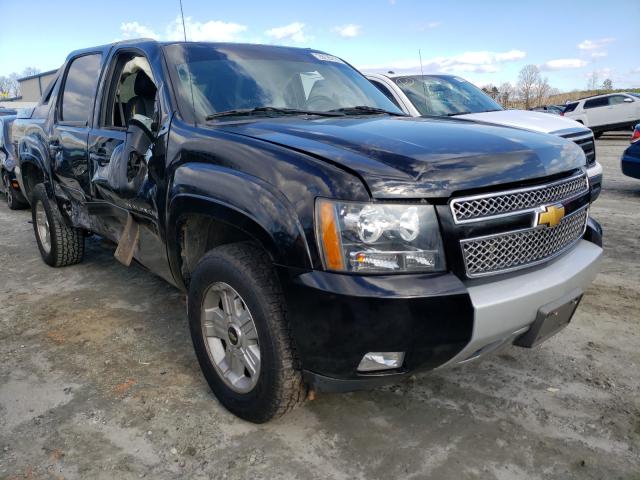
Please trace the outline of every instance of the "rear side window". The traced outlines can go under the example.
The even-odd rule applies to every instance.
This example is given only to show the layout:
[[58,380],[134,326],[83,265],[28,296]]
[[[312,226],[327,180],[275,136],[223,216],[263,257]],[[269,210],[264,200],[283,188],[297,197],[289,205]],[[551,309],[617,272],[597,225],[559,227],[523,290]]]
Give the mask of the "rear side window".
[[78,122],[86,126],[92,111],[94,99],[100,71],[100,62],[101,58],[100,54],[91,54],[73,59],[65,80],[60,113],[60,120],[66,122]]
[[591,100],[586,100],[584,105],[584,109],[596,108],[598,107],[607,106],[609,103],[609,97],[598,97],[600,98],[589,99]]
[[570,103],[566,105],[564,109],[564,113],[566,113],[574,111],[578,105],[578,102],[573,102],[575,103]]

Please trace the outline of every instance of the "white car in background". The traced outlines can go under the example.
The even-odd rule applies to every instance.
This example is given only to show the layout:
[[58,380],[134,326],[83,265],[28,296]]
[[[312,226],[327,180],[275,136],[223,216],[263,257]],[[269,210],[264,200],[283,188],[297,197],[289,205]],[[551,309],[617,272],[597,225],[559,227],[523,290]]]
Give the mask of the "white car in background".
[[404,112],[412,116],[453,116],[481,122],[524,129],[561,136],[573,141],[581,147],[585,153],[587,161],[587,170],[593,193],[593,200],[599,195],[602,181],[602,167],[596,160],[595,142],[593,132],[582,124],[566,117],[533,111],[521,110],[505,110],[495,101],[471,83],[460,77],[452,75],[408,75],[386,74],[366,74],[367,79]]
[[640,93],[615,93],[589,97],[568,103],[565,108],[563,115],[585,125],[593,131],[596,139],[606,131],[621,130],[633,130],[634,126],[640,122]]

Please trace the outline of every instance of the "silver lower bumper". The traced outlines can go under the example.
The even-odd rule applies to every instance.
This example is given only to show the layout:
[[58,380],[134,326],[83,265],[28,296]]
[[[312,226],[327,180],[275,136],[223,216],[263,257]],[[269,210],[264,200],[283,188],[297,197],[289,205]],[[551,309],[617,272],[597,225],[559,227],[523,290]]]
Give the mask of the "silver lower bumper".
[[586,290],[598,273],[602,253],[602,249],[596,245],[585,240],[580,240],[578,244],[566,254],[541,269],[504,279],[478,285],[469,285],[468,289],[474,308],[474,326],[472,338],[466,347],[457,355],[443,366],[449,366],[478,358],[508,343],[512,343],[515,338],[527,331],[534,320],[540,307],[560,298],[575,289]]

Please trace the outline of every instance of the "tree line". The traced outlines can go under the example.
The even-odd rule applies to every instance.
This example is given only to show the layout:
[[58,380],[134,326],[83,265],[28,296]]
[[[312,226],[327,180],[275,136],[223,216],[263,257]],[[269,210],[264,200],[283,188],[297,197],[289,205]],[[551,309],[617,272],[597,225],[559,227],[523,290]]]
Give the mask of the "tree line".
[[563,104],[567,101],[571,101],[586,96],[602,93],[614,92],[612,79],[606,78],[600,84],[597,72],[593,72],[588,78],[587,91],[576,90],[564,93],[550,85],[547,77],[543,77],[538,67],[531,64],[521,68],[516,83],[504,82],[499,87],[492,84],[484,85],[481,89],[505,108],[513,108],[528,109],[551,104]]

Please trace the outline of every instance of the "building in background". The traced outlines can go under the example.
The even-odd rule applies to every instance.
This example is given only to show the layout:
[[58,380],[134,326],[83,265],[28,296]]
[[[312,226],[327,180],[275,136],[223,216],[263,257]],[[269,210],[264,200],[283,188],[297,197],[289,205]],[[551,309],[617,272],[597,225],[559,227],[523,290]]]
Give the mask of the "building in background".
[[54,80],[58,70],[52,70],[50,71],[44,72],[18,79],[20,84],[21,96],[20,102],[37,102],[50,83],[50,82]]

